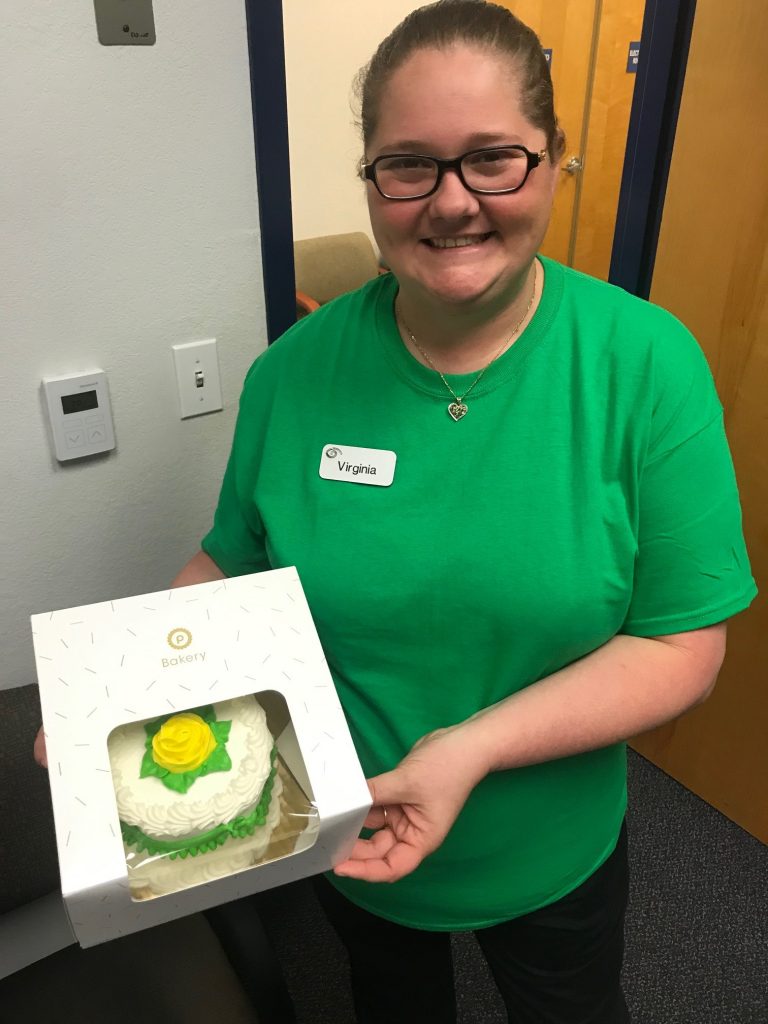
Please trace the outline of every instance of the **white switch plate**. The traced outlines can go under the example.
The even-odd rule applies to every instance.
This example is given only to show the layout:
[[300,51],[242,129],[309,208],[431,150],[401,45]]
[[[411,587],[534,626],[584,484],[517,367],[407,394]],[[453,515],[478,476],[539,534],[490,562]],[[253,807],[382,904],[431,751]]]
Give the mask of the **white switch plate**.
[[182,419],[196,416],[223,409],[222,402],[216,342],[216,338],[202,341],[180,344],[172,346],[173,351],[180,405],[180,414]]

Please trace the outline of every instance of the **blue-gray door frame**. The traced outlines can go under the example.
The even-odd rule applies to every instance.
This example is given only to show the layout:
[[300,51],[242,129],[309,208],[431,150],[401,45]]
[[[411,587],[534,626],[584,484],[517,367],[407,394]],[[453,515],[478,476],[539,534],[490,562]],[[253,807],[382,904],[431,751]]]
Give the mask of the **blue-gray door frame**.
[[259,208],[263,275],[268,340],[270,344],[295,322],[296,312],[290,174],[282,1],[278,0],[245,0]]
[[611,261],[609,280],[644,298],[649,296],[670,164],[696,4],[696,0],[647,0],[642,29],[639,64],[633,99]]

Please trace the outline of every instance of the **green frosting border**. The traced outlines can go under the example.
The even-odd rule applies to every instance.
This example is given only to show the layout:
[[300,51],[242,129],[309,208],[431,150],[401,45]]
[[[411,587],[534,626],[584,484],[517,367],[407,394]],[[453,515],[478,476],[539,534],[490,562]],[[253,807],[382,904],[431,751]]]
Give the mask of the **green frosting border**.
[[146,852],[152,855],[166,855],[172,860],[212,852],[221,846],[230,838],[241,838],[253,834],[256,828],[265,824],[277,769],[277,748],[273,746],[270,756],[271,770],[263,788],[260,800],[252,812],[237,817],[195,837],[168,841],[158,840],[146,835],[138,826],[130,825],[121,820],[120,824],[123,840],[126,845],[136,847],[137,852]]

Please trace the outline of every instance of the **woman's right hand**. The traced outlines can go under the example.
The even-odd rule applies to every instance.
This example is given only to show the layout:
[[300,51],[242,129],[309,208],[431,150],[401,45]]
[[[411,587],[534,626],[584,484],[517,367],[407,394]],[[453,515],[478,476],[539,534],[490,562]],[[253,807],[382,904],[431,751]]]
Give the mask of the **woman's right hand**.
[[48,767],[46,744],[43,726],[41,725],[36,736],[34,743],[34,757],[37,763],[44,768]]

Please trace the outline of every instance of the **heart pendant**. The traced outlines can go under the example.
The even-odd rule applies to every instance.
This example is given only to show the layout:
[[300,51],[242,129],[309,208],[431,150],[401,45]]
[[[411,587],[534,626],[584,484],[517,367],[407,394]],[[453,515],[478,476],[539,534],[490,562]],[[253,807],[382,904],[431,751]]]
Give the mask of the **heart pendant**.
[[462,402],[452,402],[448,407],[449,414],[453,420],[457,422],[465,416],[468,411],[468,406]]

